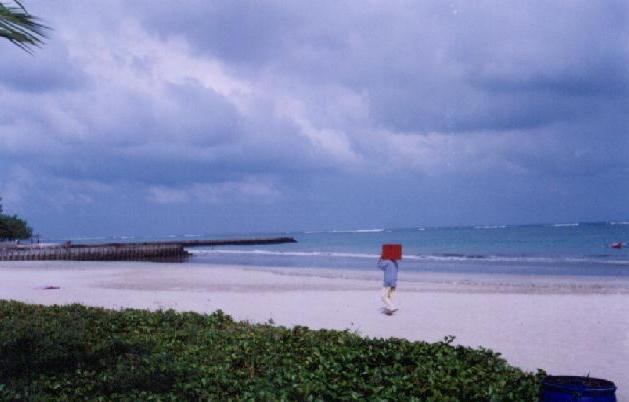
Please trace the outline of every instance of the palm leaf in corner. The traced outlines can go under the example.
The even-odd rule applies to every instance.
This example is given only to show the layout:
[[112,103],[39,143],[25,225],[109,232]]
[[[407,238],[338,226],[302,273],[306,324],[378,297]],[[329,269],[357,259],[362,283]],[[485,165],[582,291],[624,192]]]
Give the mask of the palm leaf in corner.
[[38,47],[43,43],[43,39],[46,37],[45,32],[49,28],[39,22],[38,18],[31,15],[23,6],[19,0],[13,0],[17,6],[8,6],[0,1],[0,37],[5,38],[25,51],[30,52],[30,47]]

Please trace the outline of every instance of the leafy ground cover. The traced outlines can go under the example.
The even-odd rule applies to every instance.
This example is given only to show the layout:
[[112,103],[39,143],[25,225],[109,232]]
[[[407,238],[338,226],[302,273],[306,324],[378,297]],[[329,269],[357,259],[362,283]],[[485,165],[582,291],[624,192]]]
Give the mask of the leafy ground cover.
[[166,311],[125,310],[117,311],[73,305],[48,307],[0,300],[0,399],[12,400],[362,400],[481,401],[536,401],[538,396],[541,373],[526,373],[507,364],[498,354],[486,349],[474,349],[452,345],[452,336],[437,343],[413,342],[401,339],[369,339],[347,331],[311,330],[305,327],[288,328],[237,322],[220,311],[207,315]]

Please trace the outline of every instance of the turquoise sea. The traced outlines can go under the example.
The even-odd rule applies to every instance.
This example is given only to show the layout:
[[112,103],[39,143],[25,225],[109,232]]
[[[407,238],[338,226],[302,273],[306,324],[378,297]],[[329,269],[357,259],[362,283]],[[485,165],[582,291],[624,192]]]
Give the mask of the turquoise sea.
[[[194,254],[188,263],[214,263],[255,266],[360,269],[373,269],[382,243],[402,243],[404,252],[403,269],[413,271],[526,274],[545,275],[584,275],[629,276],[629,244],[623,249],[612,249],[609,244],[616,242],[629,243],[629,222],[625,221],[610,222],[574,222],[545,224],[451,227],[371,228],[305,232],[215,234],[188,234],[167,236],[164,240],[188,239],[241,238],[275,236],[293,236],[299,243],[277,245],[204,247],[189,249]],[[159,238],[122,236],[107,238],[71,239],[75,242],[134,241],[154,240]]]

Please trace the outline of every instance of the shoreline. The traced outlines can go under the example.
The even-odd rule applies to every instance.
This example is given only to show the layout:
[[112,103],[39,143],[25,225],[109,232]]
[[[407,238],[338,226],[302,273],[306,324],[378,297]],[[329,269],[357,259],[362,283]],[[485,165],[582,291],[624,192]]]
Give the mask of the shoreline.
[[[0,262],[0,298],[39,304],[60,304],[79,303],[91,306],[119,309],[123,308],[162,309],[208,313],[219,309],[239,320],[254,322],[270,322],[284,326],[304,325],[316,329],[323,328],[354,331],[366,337],[393,337],[435,342],[450,334],[456,336],[455,343],[473,347],[481,346],[501,353],[509,363],[529,371],[539,368],[556,375],[588,375],[609,379],[616,382],[618,401],[629,399],[629,313],[628,281],[618,278],[545,277],[524,275],[511,275],[400,273],[400,285],[394,299],[401,310],[392,317],[381,314],[379,295],[381,274],[377,272],[330,269],[272,268],[195,264],[54,261],[50,262]],[[48,285],[60,286],[59,290],[43,290]]]
[[[157,272],[178,270],[185,273],[195,272],[202,276],[208,269],[231,272],[242,271],[264,275],[272,274],[277,278],[294,278],[288,287],[276,284],[287,282],[283,279],[272,285],[269,280],[260,282],[260,277],[252,281],[252,287],[273,287],[279,291],[283,288],[288,290],[297,288],[306,292],[322,288],[330,291],[365,290],[379,288],[382,274],[375,268],[371,270],[315,267],[288,267],[178,262],[106,261],[16,261],[12,262],[0,262],[0,272],[6,268],[12,269],[45,271],[60,269],[64,271],[81,271],[88,270],[94,273],[110,269],[137,268],[141,271],[148,269]],[[413,292],[539,294],[587,294],[629,295],[629,277],[604,275],[548,275],[505,273],[486,273],[436,272],[432,271],[412,272],[401,270],[399,274],[400,280],[400,291]],[[193,281],[185,282],[185,278],[177,278],[178,282],[183,282],[189,289],[200,288],[215,291],[222,291],[223,287],[218,282],[199,284]],[[167,290],[169,283],[155,284],[151,284],[162,290]],[[336,284],[320,284],[316,281],[343,281]],[[133,288],[140,289],[149,284],[139,283]]]

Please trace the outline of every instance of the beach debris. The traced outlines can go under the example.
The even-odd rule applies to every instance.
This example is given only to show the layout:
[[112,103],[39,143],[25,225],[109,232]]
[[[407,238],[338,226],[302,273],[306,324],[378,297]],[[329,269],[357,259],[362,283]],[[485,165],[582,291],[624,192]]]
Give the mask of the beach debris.
[[61,288],[58,286],[52,285],[51,285],[44,286],[43,290],[57,290]]

